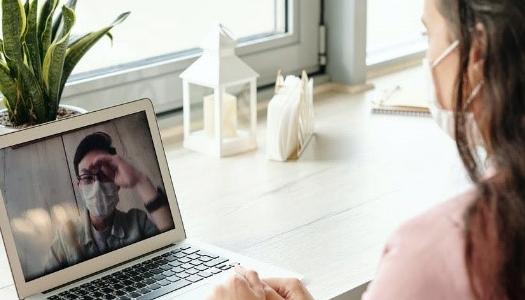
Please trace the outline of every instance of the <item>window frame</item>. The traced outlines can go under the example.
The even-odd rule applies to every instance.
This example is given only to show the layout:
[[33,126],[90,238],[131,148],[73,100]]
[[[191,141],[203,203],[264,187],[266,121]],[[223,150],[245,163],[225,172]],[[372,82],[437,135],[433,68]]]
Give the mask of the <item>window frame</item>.
[[[145,97],[151,97],[157,112],[164,112],[182,107],[182,84],[178,76],[181,72],[191,65],[201,54],[200,49],[191,49],[184,51],[165,55],[132,63],[74,75],[69,79],[65,89],[62,103],[79,106],[91,110]],[[236,50],[237,55],[246,61],[259,75],[258,86],[263,86],[274,83],[276,72],[280,69],[288,73],[295,73],[304,69],[308,72],[315,72],[320,69],[318,58],[319,34],[317,22],[313,21],[320,17],[320,0],[305,1],[295,0],[285,0],[286,32],[267,36],[260,36],[256,39],[245,38],[240,40]],[[159,86],[165,87],[167,91],[160,91]],[[152,95],[148,95],[144,90],[150,90]],[[99,99],[96,101],[89,101],[93,98]]]

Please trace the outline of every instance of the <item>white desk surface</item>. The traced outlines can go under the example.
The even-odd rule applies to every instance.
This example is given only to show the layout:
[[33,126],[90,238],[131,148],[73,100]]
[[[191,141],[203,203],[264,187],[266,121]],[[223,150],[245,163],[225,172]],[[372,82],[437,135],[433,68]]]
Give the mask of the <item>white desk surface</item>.
[[[453,144],[430,118],[377,115],[370,114],[370,100],[373,93],[353,95],[329,92],[318,96],[316,101],[317,135],[299,161],[284,163],[266,161],[264,151],[264,124],[260,124],[258,151],[220,160],[185,150],[177,143],[166,140],[165,145],[187,235],[303,274],[309,288],[316,299],[331,299],[372,279],[378,264],[383,245],[397,225],[466,188],[467,182]],[[0,251],[0,299],[15,299],[16,295],[4,250]],[[374,81],[379,88],[391,85],[387,78]]]

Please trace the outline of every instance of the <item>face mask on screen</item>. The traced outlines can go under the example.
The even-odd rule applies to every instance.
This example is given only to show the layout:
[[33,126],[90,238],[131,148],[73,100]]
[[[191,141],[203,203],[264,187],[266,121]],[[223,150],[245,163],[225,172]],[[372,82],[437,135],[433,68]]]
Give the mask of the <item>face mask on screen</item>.
[[80,191],[85,202],[86,207],[92,215],[99,217],[106,217],[112,214],[119,200],[118,195],[118,187],[114,183],[110,182],[101,182],[97,180],[92,183],[93,184],[80,186]]

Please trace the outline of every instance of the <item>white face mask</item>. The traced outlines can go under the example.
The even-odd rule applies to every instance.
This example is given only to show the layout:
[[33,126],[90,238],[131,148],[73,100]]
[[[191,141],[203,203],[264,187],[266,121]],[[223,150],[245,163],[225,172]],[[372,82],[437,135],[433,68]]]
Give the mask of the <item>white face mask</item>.
[[79,186],[79,189],[85,202],[86,207],[92,215],[103,218],[111,215],[115,209],[119,200],[118,195],[118,187],[114,183],[110,182],[101,182],[97,180],[92,183],[93,184]]
[[[453,112],[442,107],[442,106],[438,99],[433,73],[433,69],[454,50],[458,47],[460,41],[455,41],[434,61],[432,62],[425,58],[423,61],[423,69],[427,83],[427,87],[429,104],[429,108],[432,116],[441,129],[447,133],[452,139],[455,139],[455,127],[454,114]],[[467,136],[473,144],[479,146],[483,145],[481,134],[475,120],[472,112],[465,112]],[[483,82],[480,82],[474,89],[466,102],[466,107],[468,107],[472,101],[478,94],[482,88]]]

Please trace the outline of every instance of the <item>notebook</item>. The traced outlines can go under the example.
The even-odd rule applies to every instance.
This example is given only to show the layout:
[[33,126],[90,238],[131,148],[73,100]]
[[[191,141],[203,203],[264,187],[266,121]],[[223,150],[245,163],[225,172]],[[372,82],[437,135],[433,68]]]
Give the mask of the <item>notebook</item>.
[[430,112],[428,105],[423,96],[418,94],[418,89],[414,87],[398,86],[382,91],[372,103],[372,112],[378,114],[408,115],[409,116],[430,116]]

